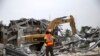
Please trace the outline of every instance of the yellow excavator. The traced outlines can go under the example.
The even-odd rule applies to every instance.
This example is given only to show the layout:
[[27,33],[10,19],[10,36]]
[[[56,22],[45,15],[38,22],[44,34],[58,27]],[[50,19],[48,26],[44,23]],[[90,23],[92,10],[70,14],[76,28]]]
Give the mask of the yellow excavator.
[[[58,28],[58,25],[66,23],[70,23],[70,26],[72,30],[72,34],[73,36],[76,32],[76,30],[74,18],[71,14],[70,16],[59,17],[55,19],[49,23],[46,30],[49,29],[51,29],[52,32],[57,26]],[[46,33],[42,34],[36,34],[23,36],[23,39],[24,43],[28,43],[41,42],[43,41],[45,34]],[[64,19],[68,17],[69,17],[69,19]]]

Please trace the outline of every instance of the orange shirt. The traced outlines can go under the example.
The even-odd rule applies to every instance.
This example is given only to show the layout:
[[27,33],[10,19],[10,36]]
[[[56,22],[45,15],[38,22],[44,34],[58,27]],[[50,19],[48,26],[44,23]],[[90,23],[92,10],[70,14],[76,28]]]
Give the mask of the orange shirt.
[[50,34],[46,34],[44,38],[45,40],[46,38],[46,46],[53,46],[54,42],[53,41],[54,37]]

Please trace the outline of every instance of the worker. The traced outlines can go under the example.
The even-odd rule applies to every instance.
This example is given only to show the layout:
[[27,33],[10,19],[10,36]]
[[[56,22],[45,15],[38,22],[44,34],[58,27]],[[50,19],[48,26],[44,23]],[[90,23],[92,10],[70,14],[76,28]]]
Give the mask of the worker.
[[54,38],[51,33],[51,30],[47,30],[44,38],[45,42],[46,50],[46,56],[49,56],[49,51],[51,55],[52,56],[54,56],[53,50],[54,42]]

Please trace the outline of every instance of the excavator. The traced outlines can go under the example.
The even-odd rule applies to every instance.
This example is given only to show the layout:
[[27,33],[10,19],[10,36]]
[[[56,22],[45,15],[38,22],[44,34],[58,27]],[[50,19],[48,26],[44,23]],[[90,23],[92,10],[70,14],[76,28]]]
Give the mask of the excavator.
[[[47,29],[51,29],[52,33],[56,28],[57,26],[58,28],[58,25],[66,23],[70,23],[70,26],[72,30],[72,34],[73,36],[76,32],[76,30],[74,18],[71,14],[70,16],[65,16],[56,18],[48,24],[46,31]],[[41,34],[36,34],[30,35],[22,36],[22,38],[25,44],[26,43],[32,43],[39,42],[43,42],[43,41],[45,34],[45,33]],[[65,19],[65,18],[69,17],[69,19]],[[19,40],[18,42],[20,42]]]

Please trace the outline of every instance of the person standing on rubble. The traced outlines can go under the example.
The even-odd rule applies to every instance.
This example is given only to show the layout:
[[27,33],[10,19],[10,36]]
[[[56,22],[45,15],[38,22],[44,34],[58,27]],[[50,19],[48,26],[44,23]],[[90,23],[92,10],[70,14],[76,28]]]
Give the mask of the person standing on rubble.
[[52,56],[54,56],[53,50],[54,42],[54,38],[51,33],[51,32],[50,28],[49,30],[47,30],[44,38],[45,42],[44,40],[46,48],[46,56],[49,56],[49,51],[51,55]]

